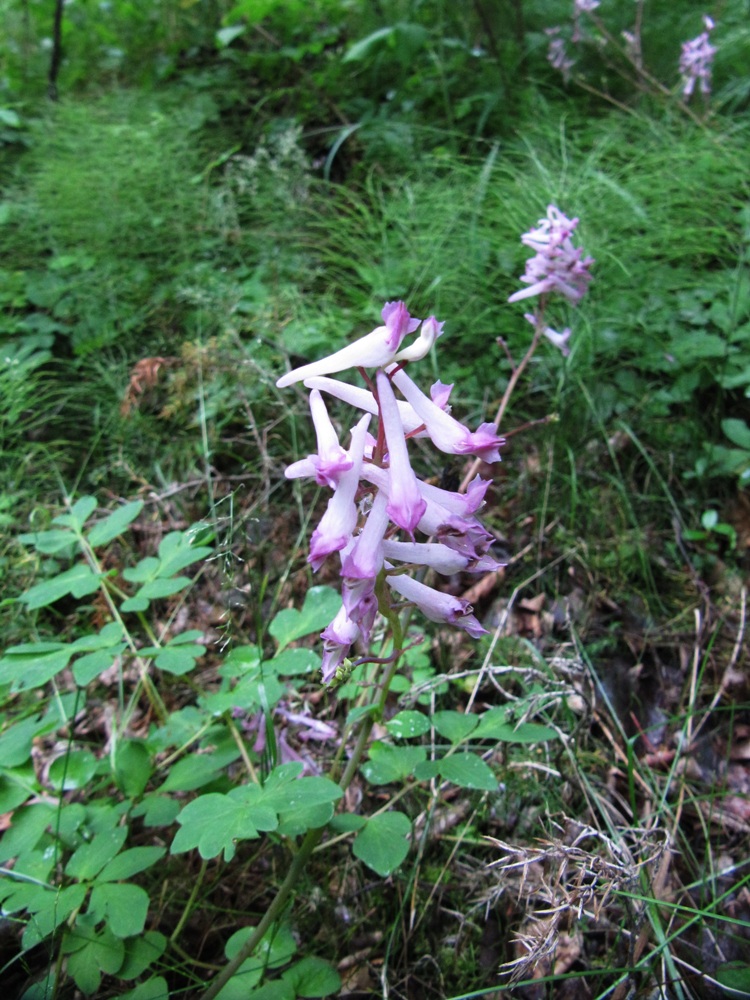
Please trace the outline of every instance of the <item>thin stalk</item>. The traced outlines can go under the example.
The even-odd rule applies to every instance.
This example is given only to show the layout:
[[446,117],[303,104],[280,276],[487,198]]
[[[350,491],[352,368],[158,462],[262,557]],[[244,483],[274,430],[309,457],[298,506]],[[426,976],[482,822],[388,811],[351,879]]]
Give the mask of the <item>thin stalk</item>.
[[169,940],[172,945],[176,942],[182,931],[190,915],[194,903],[202,884],[207,868],[207,861],[204,859],[202,863],[188,900],[184,908],[181,916]]
[[[213,1000],[258,946],[266,933],[280,917],[297,888],[302,874],[311,856],[323,837],[325,826],[308,831],[293,859],[287,875],[270,905],[266,913],[235,957],[230,961],[202,995],[199,1000]],[[403,632],[399,618],[389,609],[386,616],[392,628],[394,655],[381,685],[379,695],[371,711],[364,716],[353,752],[338,783],[342,791],[346,791],[356,772],[368,743],[370,734],[376,715],[382,714],[390,686],[401,656],[403,641]]]
[[[545,295],[540,298],[540,305],[536,314],[536,320],[533,338],[526,353],[519,364],[513,370],[507,386],[500,403],[494,421],[495,426],[499,428],[516,386],[537,348],[544,329]],[[469,484],[475,477],[481,465],[481,458],[476,458],[472,463],[459,488],[459,492],[465,492]]]

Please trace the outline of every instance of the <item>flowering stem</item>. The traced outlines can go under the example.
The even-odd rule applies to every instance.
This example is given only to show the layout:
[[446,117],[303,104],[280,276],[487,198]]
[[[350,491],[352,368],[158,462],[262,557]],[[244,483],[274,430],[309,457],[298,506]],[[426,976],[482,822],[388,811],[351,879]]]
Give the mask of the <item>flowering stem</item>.
[[[516,385],[536,350],[544,329],[545,298],[543,295],[536,313],[536,322],[533,337],[528,349],[518,366],[514,368],[500,403],[494,420],[495,426],[499,429],[511,397]],[[481,465],[481,459],[476,458],[470,467],[459,488],[459,492],[465,492],[469,484],[475,477]]]

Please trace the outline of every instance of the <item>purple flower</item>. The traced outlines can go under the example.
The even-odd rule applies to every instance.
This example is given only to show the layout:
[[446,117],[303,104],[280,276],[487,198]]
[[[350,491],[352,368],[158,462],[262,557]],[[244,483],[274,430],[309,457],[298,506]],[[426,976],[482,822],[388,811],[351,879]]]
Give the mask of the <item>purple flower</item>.
[[583,257],[583,249],[573,247],[571,236],[578,224],[578,218],[568,219],[555,205],[548,205],[546,218],[539,220],[537,227],[521,237],[521,242],[536,252],[535,256],[527,260],[525,273],[520,280],[530,286],[511,295],[507,301],[514,302],[534,296],[556,292],[576,304],[584,295],[591,279],[590,268],[594,262],[592,257]]
[[703,21],[706,30],[698,36],[682,45],[679,67],[682,77],[683,86],[682,91],[683,97],[689,98],[693,92],[697,82],[703,95],[708,95],[711,90],[712,65],[714,56],[717,50],[709,42],[709,33],[715,26],[713,20],[705,14]]
[[359,626],[348,617],[344,606],[321,634],[324,644],[324,654],[322,662],[322,679],[324,683],[329,683],[347,656],[352,645],[360,635]]
[[292,464],[286,468],[285,475],[288,479],[314,476],[318,485],[335,489],[342,473],[352,468],[352,460],[346,451],[339,444],[338,437],[328,414],[320,392],[315,390],[310,393],[309,402],[318,444],[318,453]]
[[389,522],[387,507],[388,498],[385,493],[378,490],[362,531],[342,557],[342,575],[345,579],[368,580],[374,581],[383,565],[383,541]]
[[[323,391],[359,409],[377,416],[379,412],[377,402],[372,392],[339,380],[322,376],[305,379],[304,385],[308,388]],[[422,426],[423,422],[410,405],[404,401],[398,400],[398,408],[405,433],[412,434],[418,431]]]
[[392,380],[424,422],[428,437],[440,451],[450,454],[474,454],[489,463],[501,460],[498,448],[505,440],[497,435],[497,427],[491,423],[484,423],[473,433],[438,406],[419,389],[404,370],[393,372]]
[[464,629],[473,637],[477,638],[487,632],[472,614],[472,606],[466,601],[438,591],[404,575],[389,575],[387,581],[391,589],[418,607],[429,620],[441,623],[448,623]]
[[426,504],[419,491],[416,476],[410,464],[403,426],[400,417],[395,396],[387,375],[383,371],[377,373],[377,388],[381,417],[388,450],[389,476],[388,499],[387,511],[394,523],[413,536],[414,531],[426,508]]
[[402,350],[395,356],[394,361],[400,363],[417,361],[425,357],[437,339],[442,335],[444,323],[440,323],[431,315],[422,325],[420,336],[413,341],[406,349]]
[[[567,345],[571,334],[571,329],[566,327],[559,333],[549,326],[545,326],[542,331],[543,335],[567,357],[570,353],[570,349]],[[538,319],[534,314],[527,313],[523,316],[530,324],[536,327]]]
[[357,522],[357,510],[355,499],[360,480],[367,427],[371,419],[369,415],[364,415],[352,432],[352,438],[349,456],[352,461],[351,467],[340,475],[338,485],[319,524],[312,535],[308,560],[316,572],[330,553],[343,549],[351,538]]
[[386,304],[381,314],[384,324],[368,334],[325,358],[293,370],[277,380],[277,387],[282,388],[314,376],[330,374],[357,367],[381,367],[393,361],[405,336],[418,328],[420,320],[411,318],[403,302],[391,302]]
[[491,572],[500,568],[502,564],[487,555],[468,555],[451,548],[446,544],[438,542],[419,543],[394,540],[385,540],[383,548],[384,556],[389,560],[426,566],[443,575],[450,575],[461,572]]
[[554,69],[558,70],[562,75],[565,82],[569,80],[570,76],[570,72],[575,65],[576,60],[569,55],[566,46],[565,40],[561,35],[561,27],[553,27],[544,30],[549,39],[547,55],[547,59]]

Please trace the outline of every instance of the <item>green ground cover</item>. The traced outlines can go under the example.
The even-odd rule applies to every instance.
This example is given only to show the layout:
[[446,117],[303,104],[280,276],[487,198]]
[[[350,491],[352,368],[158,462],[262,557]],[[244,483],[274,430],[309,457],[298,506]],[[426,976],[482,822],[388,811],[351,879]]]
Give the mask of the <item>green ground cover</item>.
[[[7,35],[0,43],[0,623],[0,898],[3,907],[1,977],[14,997],[275,998],[317,997],[689,998],[750,996],[750,695],[746,624],[750,531],[750,24],[745,0],[717,4],[712,95],[681,99],[678,67],[680,44],[703,30],[699,4],[635,3],[642,55],[629,61],[620,32],[633,30],[633,12],[611,2],[580,16],[578,44],[568,1],[228,3],[127,2],[66,5],[61,24],[62,61],[49,99],[54,11],[42,2],[5,0]],[[572,329],[567,356],[543,339],[520,376],[499,428],[506,438],[483,512],[502,571],[447,579],[444,592],[468,598],[488,634],[477,639],[414,614],[378,618],[374,656],[394,663],[362,662],[331,687],[320,684],[321,633],[341,604],[337,567],[309,568],[307,543],[327,504],[327,490],[284,478],[284,467],[316,449],[305,389],[275,386],[283,372],[327,355],[377,326],[386,300],[445,322],[445,334],[416,369],[422,380],[453,382],[453,414],[472,427],[493,418],[535,333],[513,295],[530,252],[519,240],[553,204],[580,220],[573,239],[594,258],[592,286],[579,304],[550,300],[549,324]],[[414,441],[414,468],[432,484],[455,490],[472,462]],[[567,81],[546,60],[551,26],[577,58]],[[343,439],[350,416],[330,407]]]

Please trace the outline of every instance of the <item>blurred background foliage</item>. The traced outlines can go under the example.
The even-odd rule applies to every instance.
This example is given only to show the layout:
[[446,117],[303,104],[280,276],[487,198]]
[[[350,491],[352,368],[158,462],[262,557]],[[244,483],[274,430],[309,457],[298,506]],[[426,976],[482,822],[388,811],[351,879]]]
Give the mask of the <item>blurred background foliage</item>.
[[[690,118],[678,101],[680,43],[701,31],[702,3],[648,0],[642,26],[643,58],[659,87],[633,87],[612,40],[633,26],[630,6],[605,1],[585,28],[573,79],[567,82],[547,63],[548,27],[571,32],[570,0],[397,0],[368,4],[345,0],[101,0],[1,0],[4,31],[0,44],[0,332],[9,360],[0,374],[6,404],[0,427],[5,455],[2,487],[18,497],[55,495],[63,478],[91,490],[106,482],[117,493],[156,476],[166,483],[206,472],[206,447],[216,468],[229,472],[254,459],[258,439],[247,430],[249,399],[256,427],[275,419],[279,404],[271,384],[289,356],[311,359],[375,323],[384,300],[403,297],[418,316],[433,312],[449,321],[440,352],[440,375],[461,381],[468,417],[478,419],[503,393],[510,371],[497,337],[519,358],[529,337],[519,308],[507,306],[527,256],[518,239],[553,201],[580,219],[579,238],[597,261],[595,286],[581,309],[554,318],[575,325],[570,358],[542,351],[512,419],[518,424],[554,413],[558,419],[535,433],[534,446],[562,457],[562,468],[625,427],[638,443],[631,461],[666,461],[671,491],[683,495],[688,522],[731,498],[750,476],[750,214],[747,173],[750,33],[747,0],[725,0],[715,9],[717,53],[710,109],[696,103]],[[569,469],[554,480],[562,503],[571,503]],[[305,446],[281,433],[281,447]]]

